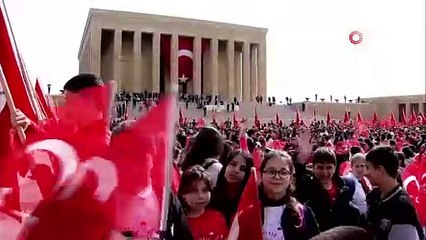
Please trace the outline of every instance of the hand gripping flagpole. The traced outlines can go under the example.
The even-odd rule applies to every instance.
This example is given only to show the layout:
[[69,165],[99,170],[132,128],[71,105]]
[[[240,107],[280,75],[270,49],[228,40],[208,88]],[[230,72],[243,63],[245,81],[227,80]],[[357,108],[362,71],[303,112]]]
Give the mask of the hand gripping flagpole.
[[177,120],[177,105],[176,98],[178,89],[177,88],[177,83],[175,87],[175,85],[171,84],[171,91],[166,98],[173,98],[167,101],[172,101],[171,108],[169,111],[169,116],[163,116],[168,117],[169,121],[167,121],[168,125],[167,127],[168,133],[167,138],[167,159],[165,165],[165,181],[163,193],[162,204],[161,209],[160,236],[160,240],[165,240],[166,238],[167,227],[168,213],[170,201],[171,177],[173,164],[173,160],[172,147],[175,141],[175,127]]
[[[12,117],[15,115],[16,109],[15,105],[13,101],[11,93],[9,88],[4,74],[1,65],[0,66],[0,84],[2,87],[4,92],[11,117]],[[25,143],[26,139],[26,136],[23,128],[17,125],[16,130],[20,139],[21,143]]]

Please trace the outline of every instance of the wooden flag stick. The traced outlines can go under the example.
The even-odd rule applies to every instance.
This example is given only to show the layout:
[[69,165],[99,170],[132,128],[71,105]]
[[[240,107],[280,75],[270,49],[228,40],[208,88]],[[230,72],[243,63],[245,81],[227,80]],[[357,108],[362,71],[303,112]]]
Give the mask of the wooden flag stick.
[[[169,109],[168,116],[167,116],[170,121],[168,121],[167,132],[168,130],[168,136],[167,152],[165,168],[165,179],[162,202],[161,205],[160,233],[160,240],[166,240],[167,223],[169,206],[170,203],[172,171],[173,165],[173,150],[175,135],[175,128],[177,121],[177,90],[172,89],[172,92],[167,94],[170,96],[166,96],[167,101],[172,101],[171,105],[168,106],[172,109]],[[171,98],[172,100],[168,99]]]
[[[2,87],[4,92],[11,117],[12,118],[16,117],[15,116],[16,108],[14,103],[4,74],[1,65],[0,66],[0,83]],[[19,137],[22,144],[24,144],[26,140],[26,136],[24,130],[21,126],[17,126],[16,129],[17,132]]]

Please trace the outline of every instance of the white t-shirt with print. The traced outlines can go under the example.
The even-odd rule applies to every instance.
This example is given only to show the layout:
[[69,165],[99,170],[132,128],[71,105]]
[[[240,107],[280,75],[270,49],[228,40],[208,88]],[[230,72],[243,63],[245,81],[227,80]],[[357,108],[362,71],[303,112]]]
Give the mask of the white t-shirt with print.
[[283,230],[281,226],[281,219],[285,206],[278,206],[274,207],[265,207],[264,210],[264,222],[262,228],[263,236],[263,240],[285,240]]

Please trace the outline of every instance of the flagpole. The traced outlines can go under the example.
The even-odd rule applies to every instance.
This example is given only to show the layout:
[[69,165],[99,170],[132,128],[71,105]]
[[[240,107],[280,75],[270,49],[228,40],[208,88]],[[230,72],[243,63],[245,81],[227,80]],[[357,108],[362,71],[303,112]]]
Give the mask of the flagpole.
[[[167,225],[168,213],[170,201],[171,178],[173,163],[173,151],[172,151],[175,140],[175,126],[177,119],[176,114],[177,116],[177,104],[176,100],[177,92],[177,88],[171,90],[170,96],[172,99],[168,101],[172,101],[171,108],[169,112],[169,116],[166,116],[171,120],[167,121],[168,125],[167,127],[168,133],[167,138],[168,142],[167,149],[167,157],[165,165],[165,180],[163,194],[161,210],[160,235],[160,240],[165,240],[166,238]],[[171,87],[173,88],[173,83]]]
[[[0,83],[3,89],[6,99],[6,100],[11,116],[15,116],[16,108],[11,95],[10,90],[6,81],[5,74],[4,76],[3,70],[1,64],[0,67]],[[16,129],[21,142],[21,143],[25,143],[26,139],[26,136],[23,128],[19,126],[17,126]]]
[[10,20],[4,0],[1,0],[1,6],[6,28],[10,36],[11,44],[13,51],[15,59],[18,64],[19,71],[26,87],[26,91],[29,98],[30,103],[35,113],[38,120],[48,118],[42,114],[41,108],[36,99],[33,87],[24,63],[18,48]]

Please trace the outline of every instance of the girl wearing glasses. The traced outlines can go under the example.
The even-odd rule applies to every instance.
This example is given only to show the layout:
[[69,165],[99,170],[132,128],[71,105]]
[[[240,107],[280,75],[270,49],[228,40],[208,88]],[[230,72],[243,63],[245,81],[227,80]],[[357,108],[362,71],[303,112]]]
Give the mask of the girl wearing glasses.
[[285,152],[272,151],[266,154],[260,167],[261,177],[261,181],[259,189],[259,196],[263,207],[262,218],[263,240],[300,240],[309,239],[319,233],[318,226],[314,216],[310,208],[304,206],[297,201],[292,195],[294,188],[294,179],[295,169],[291,157]]

